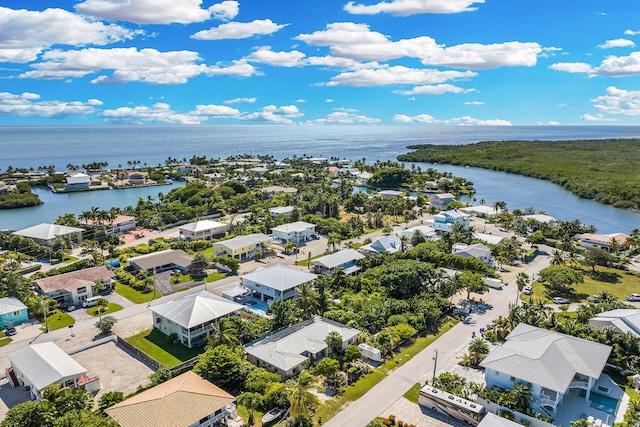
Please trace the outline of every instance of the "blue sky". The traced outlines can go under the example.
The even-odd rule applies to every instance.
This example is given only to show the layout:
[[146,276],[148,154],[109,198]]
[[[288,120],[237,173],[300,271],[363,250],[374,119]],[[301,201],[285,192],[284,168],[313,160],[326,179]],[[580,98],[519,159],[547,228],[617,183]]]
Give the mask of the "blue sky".
[[227,124],[248,123],[319,124],[520,125],[640,124],[640,3],[636,0],[535,0],[315,0],[93,0],[71,1],[0,0],[0,124],[101,124],[110,123]]

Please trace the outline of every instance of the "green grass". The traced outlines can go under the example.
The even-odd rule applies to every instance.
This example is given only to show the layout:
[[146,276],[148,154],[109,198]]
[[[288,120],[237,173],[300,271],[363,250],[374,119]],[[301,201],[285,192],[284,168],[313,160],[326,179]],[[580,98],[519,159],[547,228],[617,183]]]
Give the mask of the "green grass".
[[[49,331],[61,329],[75,324],[75,319],[67,313],[62,312],[56,309],[52,314],[47,317],[46,323],[48,326]],[[40,329],[44,331],[45,329],[44,322]]]
[[[247,421],[249,416],[248,411],[245,407],[241,405],[237,405],[237,412],[239,416],[243,419],[244,423],[243,426]],[[260,411],[254,411],[254,426],[261,426],[263,425],[261,420],[264,413]]]
[[156,330],[147,330],[126,339],[126,341],[153,358],[167,367],[173,367],[198,355],[204,352],[204,347],[199,347],[194,349],[190,349],[178,343],[174,344],[170,343],[167,336]]
[[176,289],[176,292],[180,292],[185,291],[191,289],[189,286],[184,286],[186,287],[183,287]]
[[101,307],[94,307],[87,309],[87,313],[92,316],[96,317],[107,315],[117,311],[122,310],[123,307],[118,304],[114,303],[109,303],[107,307],[106,306],[106,310],[99,314],[97,310]]
[[64,258],[63,262],[68,263],[70,263],[69,264],[79,260],[79,258],[74,256],[65,255]]
[[[183,283],[197,281],[204,282],[204,276],[196,276],[196,278],[190,275],[186,274],[182,274],[178,277],[180,277],[180,283]],[[227,276],[227,273],[218,272],[214,272],[207,275],[206,279],[207,283],[214,282],[223,278]]]
[[457,319],[450,319],[441,326],[437,334],[424,337],[419,337],[409,346],[400,348],[395,356],[368,374],[346,388],[342,394],[331,399],[319,406],[315,413],[315,419],[321,416],[324,423],[337,414],[341,410],[350,403],[360,398],[381,381],[392,371],[401,366],[424,349],[439,337],[448,331],[459,322]]
[[[300,260],[295,262],[295,265],[302,266],[308,266],[308,262],[309,260],[310,259],[306,258],[302,260]],[[326,255],[324,254],[325,253],[321,254],[311,257],[311,260],[314,260],[322,257]]]
[[409,389],[403,396],[410,401],[416,404],[420,403],[419,402],[419,392],[422,387],[421,383],[417,383]]
[[136,304],[148,303],[150,300],[160,298],[161,296],[160,292],[156,290],[152,292],[147,293],[143,293],[123,284],[117,283],[115,287],[115,292],[132,302]]
[[12,339],[8,337],[5,337],[0,339],[0,347],[7,345],[12,342]]

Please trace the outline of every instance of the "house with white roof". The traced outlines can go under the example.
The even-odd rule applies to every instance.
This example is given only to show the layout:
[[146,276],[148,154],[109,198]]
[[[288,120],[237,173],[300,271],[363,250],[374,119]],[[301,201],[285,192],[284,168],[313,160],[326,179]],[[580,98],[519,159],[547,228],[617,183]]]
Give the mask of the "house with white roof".
[[456,209],[453,210],[440,212],[439,214],[434,215],[433,220],[433,228],[438,231],[443,231],[448,232],[452,230],[455,224],[459,223],[466,227],[469,223],[468,215]]
[[114,272],[110,270],[105,266],[97,266],[89,268],[39,279],[32,281],[36,286],[36,290],[40,293],[47,296],[60,304],[67,304],[79,306],[84,301],[94,296],[93,289],[100,287],[111,286],[111,281],[115,276]]
[[8,355],[11,367],[7,369],[7,377],[14,386],[23,386],[29,391],[33,399],[41,399],[41,393],[44,388],[53,384],[59,384],[63,387],[82,388],[88,391],[97,391],[100,387],[99,377],[95,376],[89,376],[86,369],[82,366],[53,342],[45,342],[31,345]]
[[136,273],[143,270],[150,274],[155,274],[170,270],[176,269],[186,273],[194,257],[182,250],[169,249],[169,250],[160,251],[126,259],[127,265]]
[[214,238],[218,238],[225,235],[227,230],[227,224],[222,223],[210,220],[201,220],[182,225],[179,228],[179,238],[182,240],[192,241],[193,240],[210,240]]
[[346,274],[351,275],[356,273],[361,270],[361,266],[357,265],[356,261],[364,258],[365,256],[353,249],[348,248],[319,258],[311,261],[313,271],[322,274],[331,274],[341,268]]
[[82,240],[82,233],[84,230],[80,228],[55,224],[43,223],[38,225],[13,232],[14,235],[30,238],[40,245],[50,246],[53,245],[54,241],[59,238],[69,238],[72,243],[80,243]]
[[615,328],[623,333],[630,333],[640,339],[640,310],[636,309],[616,309],[596,314],[593,318],[589,319],[589,326],[600,329],[607,327]]
[[491,249],[484,245],[479,243],[478,244],[468,245],[459,243],[453,245],[453,249],[452,253],[459,256],[467,258],[468,257],[472,257],[477,259],[481,261],[489,267],[493,267],[494,262],[492,254]]
[[531,215],[527,215],[523,216],[523,220],[526,221],[530,220],[533,221],[540,223],[550,223],[555,221],[556,220],[554,217],[544,214],[533,214]]
[[447,204],[452,202],[456,200],[455,196],[450,193],[439,193],[431,196],[430,201],[430,205],[438,209],[445,209]]
[[89,227],[96,229],[101,229],[108,235],[116,233],[120,234],[125,232],[136,228],[136,218],[132,216],[122,215],[117,215],[112,221],[104,222],[105,221],[87,220],[81,221],[81,223]]
[[399,235],[404,236],[410,239],[413,237],[416,231],[420,232],[425,239],[426,240],[433,240],[437,238],[437,234],[434,228],[429,226],[424,225],[415,226],[404,230]]
[[64,189],[67,190],[73,190],[88,189],[90,185],[91,181],[91,177],[87,174],[79,172],[75,173],[70,173],[66,179],[66,183]]
[[244,274],[241,278],[241,282],[243,286],[251,291],[253,295],[263,301],[269,302],[274,301],[283,301],[287,299],[297,297],[297,293],[296,288],[302,284],[312,282],[316,277],[316,275],[296,268],[280,264],[276,264],[271,266],[258,269],[251,273]]
[[458,209],[466,214],[471,215],[475,215],[481,217],[488,217],[502,211],[498,208],[497,213],[494,206],[484,205],[478,205],[476,206],[471,206]]
[[309,360],[314,365],[329,354],[328,344],[324,341],[330,332],[338,332],[342,338],[341,352],[345,350],[347,346],[356,344],[360,331],[346,326],[337,322],[326,319],[319,316],[315,316],[300,323],[293,325],[246,348],[247,360],[257,366],[279,374],[284,379],[289,378],[300,372]]
[[376,193],[374,194],[377,196],[383,198],[397,198],[403,195],[405,193],[404,192],[396,190],[383,190]]
[[487,233],[477,233],[475,232],[472,234],[474,239],[482,240],[483,241],[490,244],[494,245],[498,244],[504,240],[505,238],[504,236],[491,234]]
[[564,401],[589,403],[604,395],[613,399],[623,394],[607,375],[602,373],[612,348],[605,345],[521,323],[507,336],[504,344],[494,347],[481,364],[485,371],[485,381],[489,389],[508,390],[518,383],[526,384],[532,392],[532,409],[546,416],[556,416]]
[[28,311],[27,306],[15,297],[11,296],[11,297],[0,298],[0,329],[3,329],[7,327],[13,327],[22,323],[28,320]]
[[310,240],[315,233],[315,224],[308,223],[303,221],[299,221],[291,223],[285,224],[272,228],[271,232],[274,237],[283,241],[284,242],[292,242],[298,244]]
[[190,295],[152,307],[153,321],[154,328],[168,336],[175,333],[179,341],[188,348],[198,346],[206,342],[211,334],[213,324],[217,324],[220,319],[239,313],[243,309],[242,305],[203,290],[198,293]]
[[365,245],[360,248],[360,251],[365,254],[373,254],[377,253],[386,252],[391,254],[397,252],[401,249],[402,243],[396,234],[391,234],[390,235],[384,236],[376,240],[369,244]]
[[614,240],[619,248],[623,247],[629,237],[626,233],[622,233],[600,234],[587,233],[576,236],[579,240],[581,248],[597,248],[607,250],[611,250]]
[[271,245],[273,238],[261,233],[256,233],[254,234],[238,236],[230,239],[212,243],[213,253],[219,255],[224,255],[239,259],[241,261],[252,259],[255,254],[256,250],[261,250]]
[[287,215],[291,215],[291,214],[294,210],[294,206],[283,206],[281,207],[273,207],[268,209],[269,213],[274,217],[278,217]]

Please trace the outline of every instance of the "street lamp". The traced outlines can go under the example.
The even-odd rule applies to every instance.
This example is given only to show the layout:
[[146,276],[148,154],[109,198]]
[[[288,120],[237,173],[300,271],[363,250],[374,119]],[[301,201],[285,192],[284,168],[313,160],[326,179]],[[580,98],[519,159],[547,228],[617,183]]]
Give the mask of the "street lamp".
[[45,297],[43,297],[41,302],[42,302],[43,307],[43,311],[45,323],[45,333],[48,333],[49,329],[48,328],[48,323],[46,306],[45,301]]
[[433,376],[432,381],[432,386],[435,384],[436,372],[437,365],[438,351],[436,348],[434,351],[434,355],[432,356],[432,360],[434,360]]

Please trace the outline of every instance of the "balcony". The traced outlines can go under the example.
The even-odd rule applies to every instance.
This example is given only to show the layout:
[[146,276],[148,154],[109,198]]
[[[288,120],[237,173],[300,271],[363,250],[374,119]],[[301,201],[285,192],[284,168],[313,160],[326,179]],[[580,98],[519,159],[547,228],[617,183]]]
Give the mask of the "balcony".
[[588,382],[586,381],[572,381],[570,384],[569,389],[578,388],[586,390],[588,389]]

